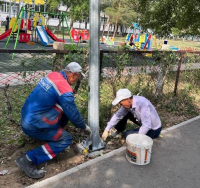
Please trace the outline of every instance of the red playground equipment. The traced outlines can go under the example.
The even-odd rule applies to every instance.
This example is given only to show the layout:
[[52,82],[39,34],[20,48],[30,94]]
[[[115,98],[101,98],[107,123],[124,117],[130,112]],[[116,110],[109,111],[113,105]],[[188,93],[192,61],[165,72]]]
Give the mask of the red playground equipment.
[[22,19],[20,29],[22,31],[24,31],[24,33],[22,32],[20,32],[19,42],[24,42],[25,43],[30,41],[30,34],[28,33],[27,32],[28,29],[30,32],[31,28],[31,20],[29,19]]
[[71,31],[71,35],[73,39],[74,42],[85,42],[89,40],[89,32],[87,30],[83,30],[79,31],[78,29],[72,29]]
[[81,40],[84,41],[89,41],[89,34],[88,30],[82,30],[80,36],[81,34]]
[[[30,34],[26,32],[29,30],[30,32],[31,28],[31,20],[29,19],[22,19],[20,27],[19,40],[19,42],[25,42],[25,43],[30,41]],[[5,32],[1,35],[0,36],[0,40],[1,40],[9,36],[12,30],[12,28],[11,28]]]
[[12,30],[12,28],[10,28],[10,29],[6,31],[0,35],[0,40],[2,40],[10,35],[10,34]]
[[80,38],[80,31],[76,29],[72,29],[71,31],[71,35],[74,42],[79,42]]

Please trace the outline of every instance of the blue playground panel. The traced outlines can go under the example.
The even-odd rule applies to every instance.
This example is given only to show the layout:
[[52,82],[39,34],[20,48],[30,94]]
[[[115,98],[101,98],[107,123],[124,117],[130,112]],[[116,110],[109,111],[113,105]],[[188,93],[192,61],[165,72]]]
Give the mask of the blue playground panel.
[[[36,30],[36,31],[41,41],[44,46],[48,46],[49,44],[53,44],[53,41],[51,41],[46,31],[43,26],[40,26],[40,27],[42,31],[42,33],[40,32],[39,31],[37,27]],[[46,40],[44,40],[45,37]],[[43,35],[41,34],[43,33]]]
[[138,38],[133,40],[135,41],[133,42],[139,42],[140,37],[140,33],[138,36],[137,34]]
[[127,36],[126,41],[129,41],[130,39],[131,34],[129,33]]

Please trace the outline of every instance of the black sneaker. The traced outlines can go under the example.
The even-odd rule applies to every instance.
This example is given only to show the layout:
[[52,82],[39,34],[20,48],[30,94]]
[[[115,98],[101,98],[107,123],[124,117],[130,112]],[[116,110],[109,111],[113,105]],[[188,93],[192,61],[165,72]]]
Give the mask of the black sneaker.
[[37,170],[36,165],[32,162],[27,159],[26,154],[24,154],[15,161],[18,166],[24,171],[27,176],[34,179],[38,179],[44,177],[44,174],[45,176],[44,170]]

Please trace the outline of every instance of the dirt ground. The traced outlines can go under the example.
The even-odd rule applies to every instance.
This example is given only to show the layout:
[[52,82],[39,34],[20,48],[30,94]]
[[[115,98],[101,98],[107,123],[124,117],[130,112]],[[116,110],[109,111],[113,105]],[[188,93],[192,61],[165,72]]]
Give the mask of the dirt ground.
[[[58,155],[52,160],[38,166],[39,169],[43,167],[46,172],[46,174],[44,178],[37,180],[32,179],[27,177],[23,171],[14,163],[16,159],[27,151],[32,149],[45,143],[38,140],[29,139],[25,135],[26,145],[20,146],[16,143],[8,144],[0,143],[0,154],[1,152],[0,161],[0,172],[3,170],[8,170],[7,174],[3,176],[0,176],[0,188],[20,188],[25,187],[34,183],[48,178],[65,171],[85,162],[92,159],[87,156],[80,153],[76,145],[79,143],[79,140],[75,139],[69,148],[64,151]],[[117,138],[113,139],[113,137],[108,143],[106,148],[104,149],[103,154],[107,153],[124,145],[126,140]],[[24,137],[20,127],[17,127],[17,133],[14,137]],[[70,132],[72,132],[75,130],[69,131],[73,136],[74,134]],[[76,133],[75,136],[81,136]],[[82,133],[80,130],[78,133]],[[6,139],[9,140],[9,138]]]
[[[23,171],[15,164],[15,160],[25,152],[43,144],[44,142],[36,140],[30,139],[23,134],[19,126],[16,131],[16,126],[12,128],[15,129],[15,135],[11,135],[9,136],[17,138],[25,136],[25,143],[22,147],[17,143],[7,144],[10,138],[6,138],[3,143],[0,144],[0,172],[3,170],[8,170],[7,174],[3,176],[0,176],[0,188],[20,188],[25,187],[34,183],[48,178],[65,171],[85,162],[92,159],[84,155],[79,153],[76,144],[81,142],[84,136],[82,131],[78,131],[74,128],[71,128],[71,130],[67,130],[74,136],[74,140],[71,146],[63,152],[61,153],[52,160],[46,163],[39,166],[39,168],[45,168],[46,174],[44,178],[37,180],[32,179],[27,177]],[[125,140],[122,138],[109,138],[109,139],[103,153],[107,153],[113,150],[121,147],[125,145]],[[167,124],[163,126],[167,127],[166,128],[184,121],[188,119],[185,117],[176,116],[169,115]]]

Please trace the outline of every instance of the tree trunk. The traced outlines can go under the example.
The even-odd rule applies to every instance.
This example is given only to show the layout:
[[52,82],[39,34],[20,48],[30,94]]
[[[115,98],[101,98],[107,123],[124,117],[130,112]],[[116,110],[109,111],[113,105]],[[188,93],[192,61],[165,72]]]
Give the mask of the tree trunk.
[[123,36],[123,25],[120,26],[121,36]]
[[61,26],[62,20],[60,15],[59,20],[58,29],[61,30]]
[[105,29],[107,26],[108,24],[109,26],[110,22],[108,22],[104,25],[102,33],[102,42],[104,42],[103,39],[103,37]]
[[[115,24],[115,29],[114,30],[113,37],[114,39],[118,26],[118,21],[119,17],[117,16]],[[119,15],[120,8],[121,6],[121,2],[119,2],[118,15]]]
[[109,37],[109,35],[111,24],[109,22],[108,30],[107,37]]
[[85,29],[87,29],[87,20],[85,20]]
[[70,31],[73,27],[73,24],[74,20],[72,18],[70,21]]
[[157,81],[156,90],[155,96],[158,97],[156,96],[161,96],[163,93],[164,82],[167,75],[169,71],[169,63],[165,62],[160,62],[160,65],[158,75]]
[[81,27],[81,20],[79,20],[79,30]]

